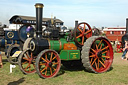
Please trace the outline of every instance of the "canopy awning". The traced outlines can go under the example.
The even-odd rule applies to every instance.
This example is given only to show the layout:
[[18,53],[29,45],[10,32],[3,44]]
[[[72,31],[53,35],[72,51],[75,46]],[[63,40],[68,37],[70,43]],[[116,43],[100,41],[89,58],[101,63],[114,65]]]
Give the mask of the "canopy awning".
[[[9,21],[11,25],[12,24],[30,24],[35,25],[36,23],[36,17],[26,16],[15,15],[11,17]],[[43,18],[42,21],[42,25],[48,25],[48,21],[52,19],[50,18]],[[59,20],[61,19],[56,19],[56,24],[59,25],[63,25],[63,21]]]

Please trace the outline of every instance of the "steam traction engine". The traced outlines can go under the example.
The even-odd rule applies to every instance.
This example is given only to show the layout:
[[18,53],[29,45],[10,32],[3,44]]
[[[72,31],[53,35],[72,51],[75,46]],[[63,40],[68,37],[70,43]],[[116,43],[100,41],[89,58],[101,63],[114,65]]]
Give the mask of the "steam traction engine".
[[74,67],[77,68],[81,65],[83,65],[87,70],[95,73],[99,73],[106,72],[110,67],[113,61],[113,50],[112,46],[109,41],[109,40],[104,37],[100,36],[92,36],[92,31],[90,25],[86,23],[85,22],[81,23],[76,22],[75,29],[71,32],[66,32],[58,30],[58,27],[56,27],[55,19],[53,23],[51,23],[42,33],[42,12],[43,4],[37,4],[35,5],[36,9],[36,37],[30,38],[27,39],[24,44],[23,51],[20,55],[18,60],[19,66],[22,72],[26,74],[37,72],[40,77],[45,78],[50,78],[56,76],[59,71],[61,66],[61,62],[66,68],[70,68]]
[[[0,38],[0,51],[4,51],[7,57],[7,60],[12,64],[17,64],[18,62],[18,58],[14,57],[11,56],[17,51],[21,50],[24,42],[27,37],[27,35],[26,30],[28,26],[31,26],[29,25],[22,25],[19,29],[15,29],[17,28],[13,25],[12,27],[12,23],[9,27],[10,28],[2,28],[4,29],[2,33],[1,31]],[[32,28],[31,31],[34,31],[34,28]]]

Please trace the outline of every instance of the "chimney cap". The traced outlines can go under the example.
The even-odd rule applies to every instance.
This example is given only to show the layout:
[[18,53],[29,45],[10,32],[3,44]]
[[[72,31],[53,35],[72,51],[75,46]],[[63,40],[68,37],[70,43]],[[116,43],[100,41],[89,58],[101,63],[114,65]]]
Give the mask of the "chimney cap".
[[36,3],[35,6],[37,8],[43,8],[45,6],[41,3]]

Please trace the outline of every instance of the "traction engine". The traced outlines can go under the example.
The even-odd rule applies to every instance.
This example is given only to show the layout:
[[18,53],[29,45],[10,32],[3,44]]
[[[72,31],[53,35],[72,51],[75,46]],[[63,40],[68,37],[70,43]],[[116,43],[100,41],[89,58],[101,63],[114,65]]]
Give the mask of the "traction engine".
[[108,71],[113,61],[113,50],[112,46],[107,38],[102,36],[92,36],[92,30],[89,24],[85,22],[79,23],[76,21],[74,30],[69,32],[60,31],[58,27],[56,25],[56,20],[54,19],[45,30],[42,31],[42,16],[43,4],[38,3],[38,4],[35,5],[36,9],[36,37],[30,38],[27,39],[24,44],[22,53],[20,55],[18,59],[18,63],[21,71],[25,74],[28,74],[37,72],[40,77],[43,78],[50,78],[56,76],[60,69],[61,65],[61,63],[64,67],[69,68],[74,68],[78,69],[81,66],[85,67],[86,70],[96,73],[102,73]]
[[[13,57],[13,55],[16,51],[20,51],[22,48],[24,42],[27,38],[27,36],[26,29],[31,26],[32,27],[31,25],[23,25],[17,29],[16,28],[14,25],[10,25],[9,28],[2,28],[4,29],[2,33],[1,31],[0,38],[0,51],[4,51],[7,57],[7,60],[12,64],[17,64],[18,62],[18,58],[17,57]],[[34,32],[34,28],[31,28],[31,30],[27,32],[30,34],[30,31],[32,36],[33,34],[32,33]]]

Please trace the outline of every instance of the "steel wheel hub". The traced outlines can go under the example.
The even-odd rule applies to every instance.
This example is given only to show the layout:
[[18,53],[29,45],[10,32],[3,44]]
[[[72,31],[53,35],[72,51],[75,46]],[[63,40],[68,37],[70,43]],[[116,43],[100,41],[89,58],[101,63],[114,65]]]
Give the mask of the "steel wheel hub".
[[102,56],[102,51],[100,51],[97,53],[97,57],[101,58]]
[[49,66],[51,67],[52,66],[52,62],[49,62]]

